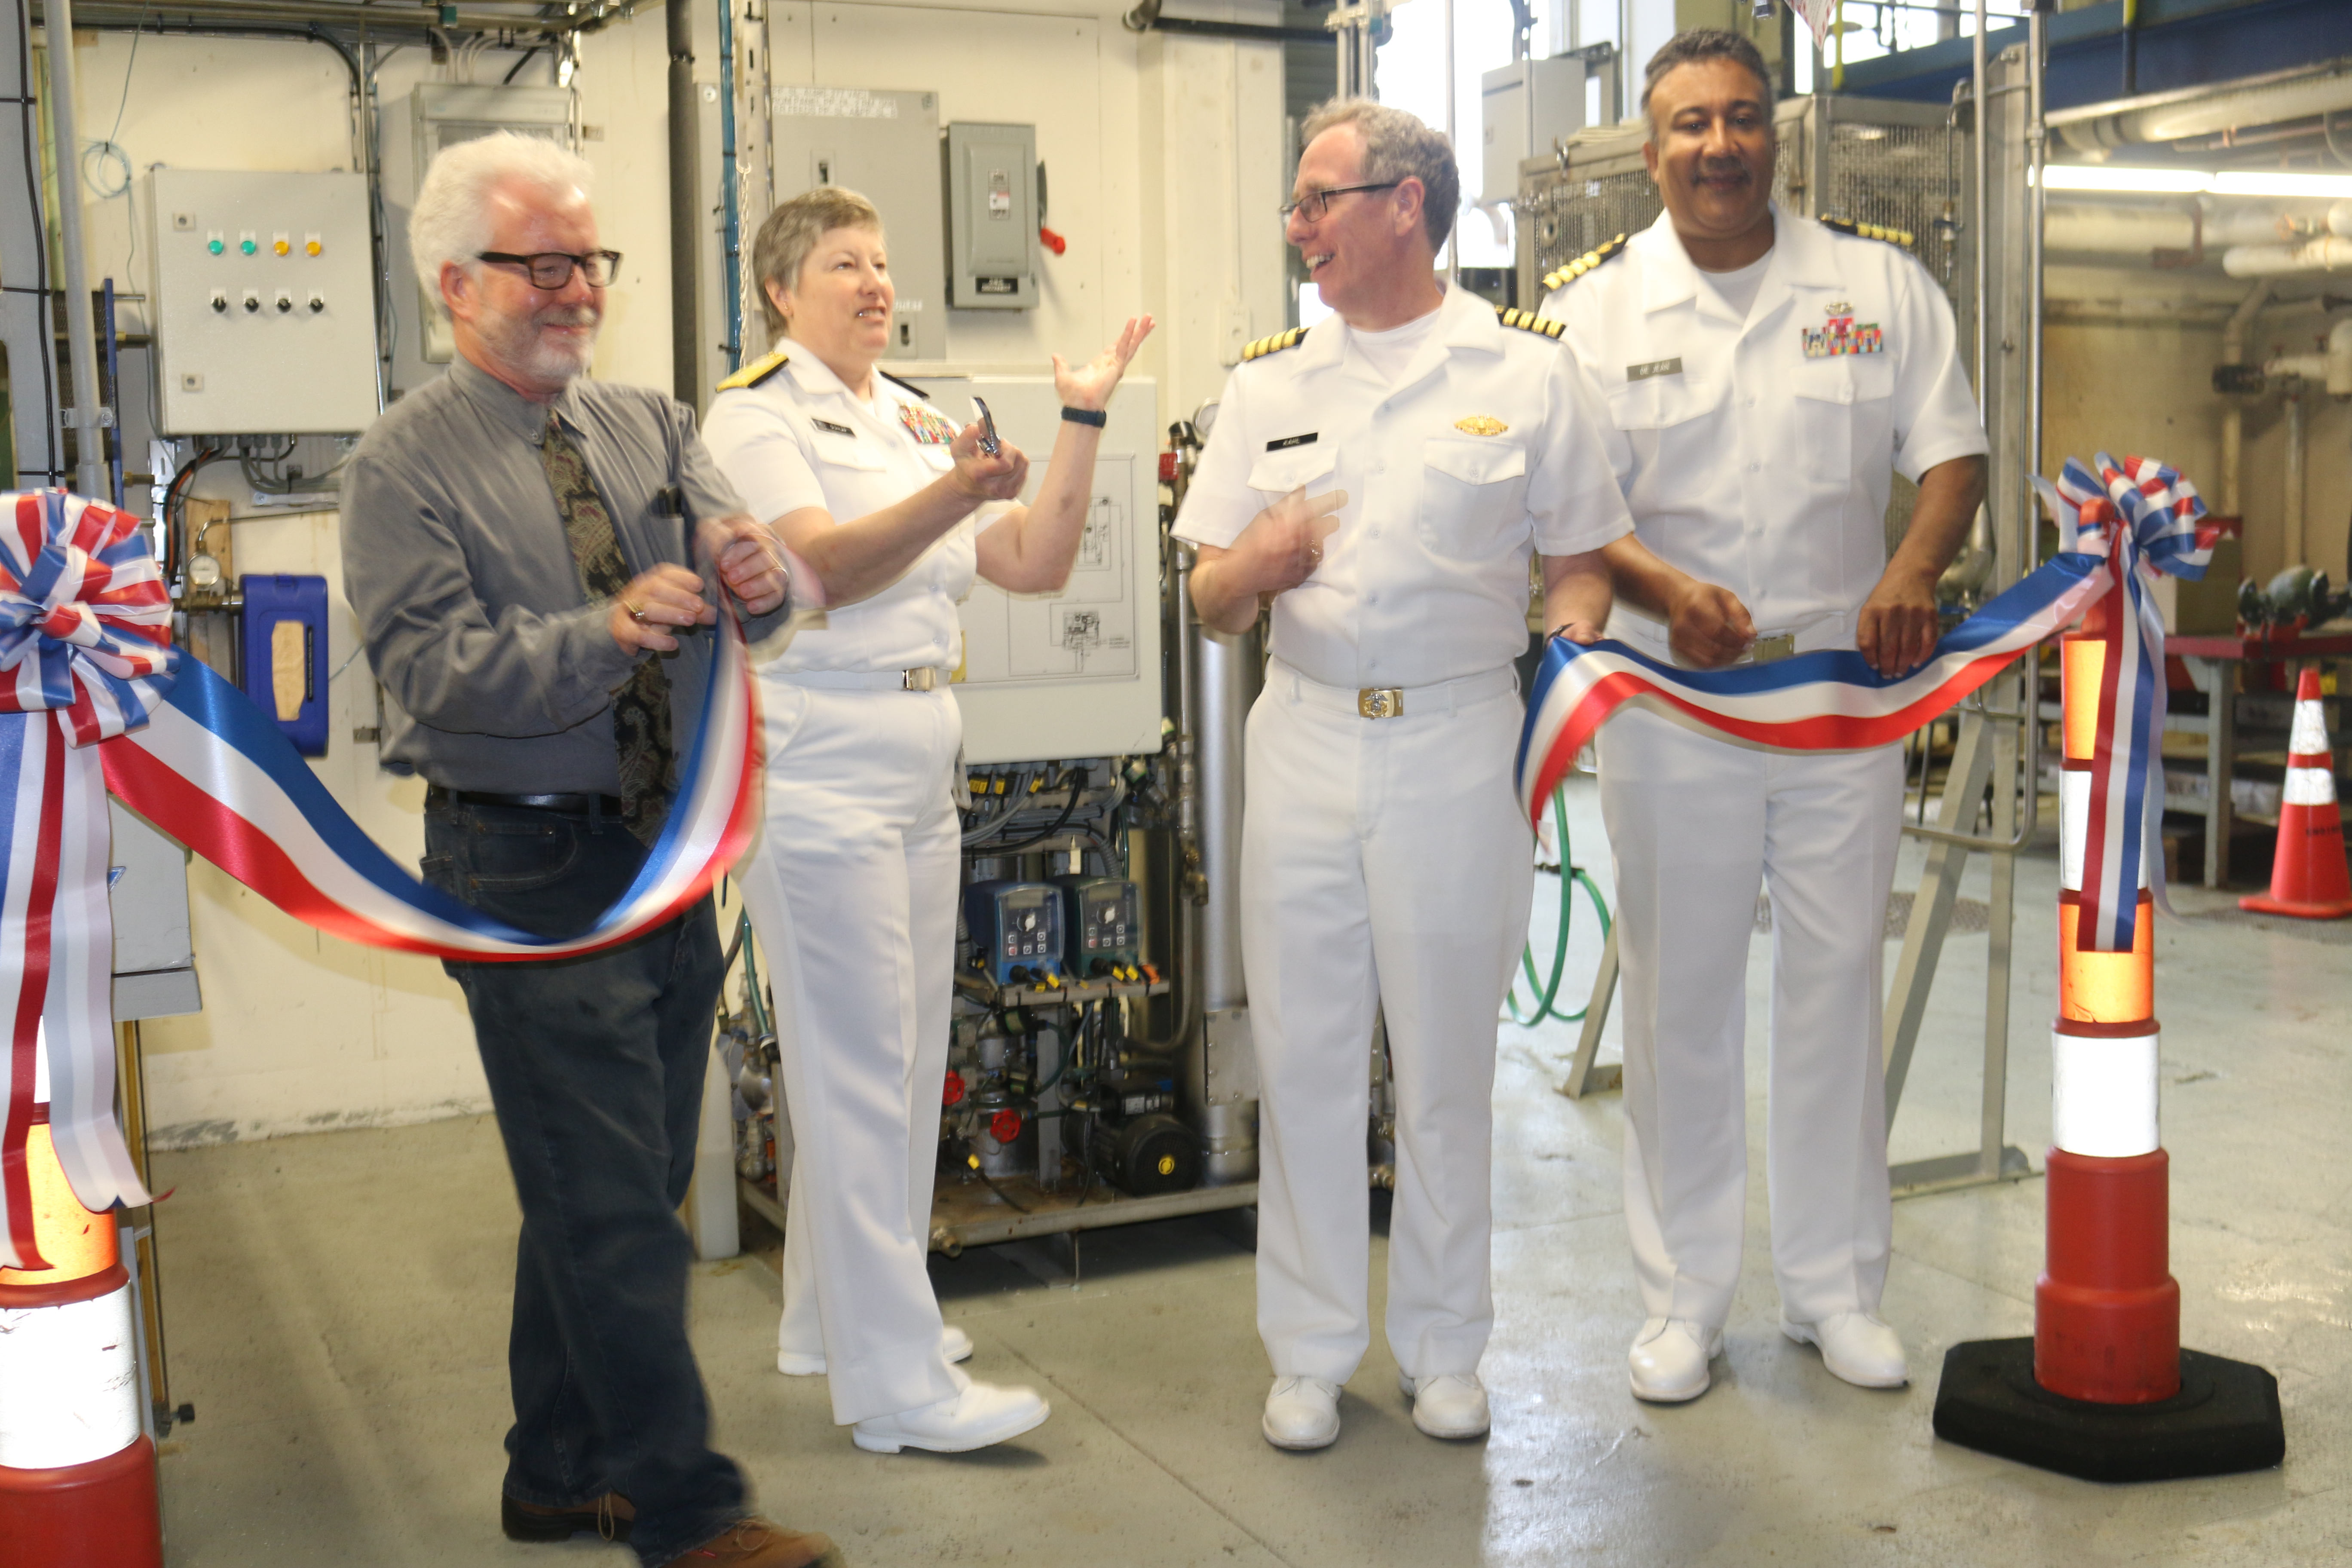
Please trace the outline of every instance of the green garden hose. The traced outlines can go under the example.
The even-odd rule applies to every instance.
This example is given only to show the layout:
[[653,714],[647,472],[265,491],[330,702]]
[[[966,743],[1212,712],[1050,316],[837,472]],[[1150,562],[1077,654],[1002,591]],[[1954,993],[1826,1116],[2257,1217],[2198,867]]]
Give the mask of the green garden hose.
[[1548,982],[1538,977],[1531,947],[1523,947],[1522,967],[1530,990],[1541,993],[1531,1012],[1522,1017],[1517,1000],[1517,980],[1507,992],[1506,1007],[1510,1022],[1530,1027],[1549,1018],[1571,1023],[1583,1020],[1587,1008],[1564,1013],[1552,1005],[1564,974],[1570,936],[1572,900],[1576,886],[1582,885],[1598,915],[1604,940],[1612,925],[1610,910],[1597,885],[1582,868],[1571,863],[1564,784],[1555,790],[1552,805],[1559,857],[1560,900],[1556,946]]

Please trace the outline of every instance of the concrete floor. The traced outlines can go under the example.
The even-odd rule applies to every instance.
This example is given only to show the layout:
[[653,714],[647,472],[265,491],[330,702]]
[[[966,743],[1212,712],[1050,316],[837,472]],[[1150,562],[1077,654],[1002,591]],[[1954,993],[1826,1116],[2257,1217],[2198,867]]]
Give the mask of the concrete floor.
[[[1347,1392],[1341,1440],[1321,1455],[1279,1455],[1255,1431],[1267,1374],[1253,1327],[1251,1257],[1223,1231],[1191,1221],[1093,1235],[1076,1285],[1005,1249],[932,1261],[943,1304],[977,1341],[976,1376],[1042,1386],[1055,1415],[1024,1441],[963,1457],[865,1455],[831,1425],[823,1384],[772,1371],[777,1279],[756,1256],[697,1267],[692,1317],[722,1447],[742,1463],[768,1512],[835,1533],[860,1568],[1001,1561],[1039,1565],[1878,1564],[2344,1563],[2352,1548],[2352,1171],[2341,1157],[2352,1097],[2350,930],[2242,917],[2229,898],[2185,889],[2158,934],[2176,1271],[2188,1344],[2270,1366],[2281,1382],[2290,1451],[2281,1470],[2213,1480],[2116,1489],[2037,1473],[1937,1442],[1928,1428],[1937,1368],[1955,1341],[2028,1333],[2042,1233],[2040,1180],[1901,1202],[1885,1313],[1904,1332],[1919,1381],[1895,1394],[1849,1388],[1775,1331],[1757,1127],[1748,1268],[1716,1389],[1692,1406],[1645,1407],[1627,1394],[1622,1351],[1639,1316],[1620,1215],[1616,1096],[1571,1102],[1552,1091],[1574,1037],[1569,1025],[1502,1029],[1497,1095],[1496,1337],[1483,1370],[1496,1409],[1489,1440],[1440,1445],[1415,1433],[1380,1343]],[[513,1205],[493,1125],[477,1119],[214,1148],[158,1157],[173,1397],[197,1405],[161,1461],[172,1564],[629,1562],[604,1546],[513,1547],[496,1530]],[[1898,1160],[1974,1143],[1985,937],[1954,936],[1895,1137]],[[2045,853],[2020,867],[2009,1137],[2040,1161],[2046,1137],[2054,863]],[[1751,1121],[1760,1121],[1766,937],[1751,963]],[[1605,847],[1585,780],[1575,853],[1606,882]],[[1589,919],[1571,949],[1572,986],[1591,972]],[[1538,910],[1538,952],[1549,953],[1550,909]]]

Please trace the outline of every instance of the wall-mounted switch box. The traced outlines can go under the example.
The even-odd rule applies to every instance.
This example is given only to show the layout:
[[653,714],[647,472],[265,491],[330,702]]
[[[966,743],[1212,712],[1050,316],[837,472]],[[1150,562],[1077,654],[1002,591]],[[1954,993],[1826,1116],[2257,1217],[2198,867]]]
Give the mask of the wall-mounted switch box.
[[948,189],[950,303],[957,309],[1027,310],[1037,306],[1040,253],[1035,129],[1033,125],[952,122],[943,142],[943,168]]

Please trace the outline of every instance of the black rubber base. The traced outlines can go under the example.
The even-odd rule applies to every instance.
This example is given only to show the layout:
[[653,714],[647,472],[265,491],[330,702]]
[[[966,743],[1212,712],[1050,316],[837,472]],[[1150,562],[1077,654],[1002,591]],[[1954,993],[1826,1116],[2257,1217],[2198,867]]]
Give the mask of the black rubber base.
[[2181,1353],[2182,1390],[2171,1399],[2148,1405],[2114,1405],[2074,1400],[2042,1389],[2033,1377],[2034,1342],[2031,1337],[1959,1343],[1948,1352],[1934,1408],[1933,1429],[1938,1436],[1979,1450],[2081,1479],[2105,1482],[2143,1481],[2242,1472],[2277,1466],[2284,1455],[2284,1439],[2275,1377],[2262,1367],[2185,1350]]

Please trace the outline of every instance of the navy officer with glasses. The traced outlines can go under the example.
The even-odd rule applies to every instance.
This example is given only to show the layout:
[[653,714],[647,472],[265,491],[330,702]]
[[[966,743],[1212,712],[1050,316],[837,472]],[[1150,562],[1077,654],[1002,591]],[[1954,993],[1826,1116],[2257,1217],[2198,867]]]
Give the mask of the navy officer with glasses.
[[1271,604],[1271,661],[1247,727],[1241,891],[1244,963],[1261,1081],[1258,1325],[1275,1374],[1260,1429],[1280,1449],[1320,1449],[1338,1437],[1340,1392],[1370,1347],[1367,1051],[1383,1013],[1396,1099],[1396,1155],[1385,1330],[1417,1427],[1435,1437],[1473,1438],[1489,1427],[1488,1398],[1477,1373],[1495,1317],[1489,1286],[1492,1091],[1499,1006],[1530,915],[1533,852],[1511,778],[1522,710],[1512,665],[1528,645],[1531,558],[1541,561],[1547,624],[1590,640],[1607,617],[1612,596],[1601,547],[1631,541],[1632,523],[1600,446],[1597,399],[1553,330],[1447,286],[1434,263],[1459,205],[1459,173],[1445,140],[1404,111],[1350,99],[1325,105],[1308,120],[1286,229],[1333,316],[1251,344],[1233,374],[1174,531],[1199,550],[1190,585],[1201,619],[1223,634],[1244,633]]
[[[587,163],[547,141],[500,133],[446,149],[428,170],[410,221],[411,253],[451,323],[456,351],[446,376],[413,391],[375,422],[351,459],[341,510],[346,591],[386,701],[382,765],[425,780],[425,879],[493,919],[547,937],[580,934],[629,889],[661,834],[710,675],[718,593],[731,595],[756,636],[781,624],[789,607],[782,545],[741,507],[696,434],[692,413],[665,394],[586,376],[616,256],[598,247]],[[521,1212],[509,1362],[513,1407],[499,1512],[509,1539],[557,1542],[577,1532],[628,1541],[646,1568],[839,1568],[826,1537],[785,1530],[750,1513],[743,1475],[709,1444],[709,1412],[685,1323],[689,1240],[676,1214],[689,1181],[723,961],[709,898],[626,943],[568,960],[446,964],[465,995]]]

